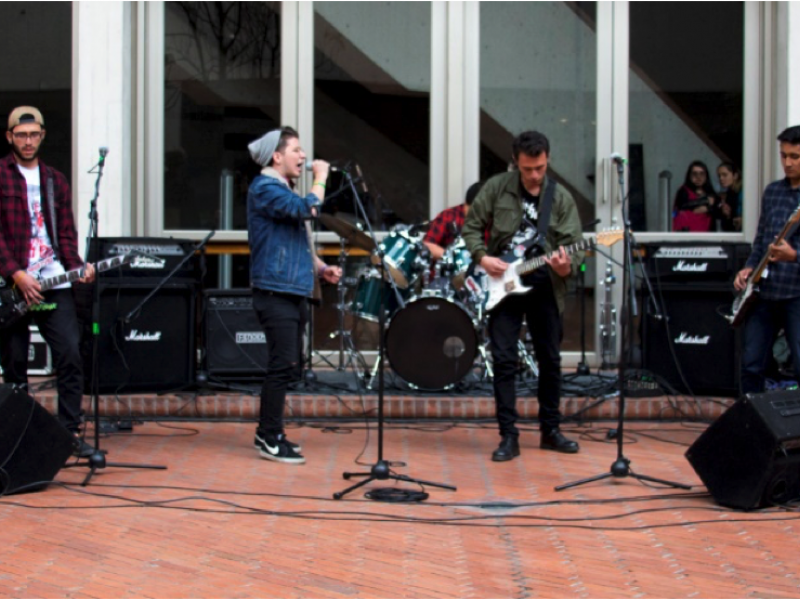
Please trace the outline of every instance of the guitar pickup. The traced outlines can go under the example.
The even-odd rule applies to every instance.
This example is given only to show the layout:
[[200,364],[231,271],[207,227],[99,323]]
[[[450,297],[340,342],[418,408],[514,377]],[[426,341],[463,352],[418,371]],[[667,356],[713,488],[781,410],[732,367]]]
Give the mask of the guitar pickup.
[[509,281],[505,283],[504,288],[506,293],[509,293],[515,290],[515,282],[513,281]]

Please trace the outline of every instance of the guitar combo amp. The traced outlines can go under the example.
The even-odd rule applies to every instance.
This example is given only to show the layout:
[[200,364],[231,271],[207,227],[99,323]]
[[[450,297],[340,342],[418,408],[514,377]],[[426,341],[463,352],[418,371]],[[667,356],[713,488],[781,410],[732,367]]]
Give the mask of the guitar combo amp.
[[681,242],[677,243],[643,244],[647,269],[655,297],[650,298],[643,286],[642,304],[644,308],[642,322],[643,367],[659,375],[681,393],[721,395],[734,397],[738,395],[741,351],[740,330],[731,327],[723,315],[729,314],[734,297],[733,280],[750,254],[750,244]]

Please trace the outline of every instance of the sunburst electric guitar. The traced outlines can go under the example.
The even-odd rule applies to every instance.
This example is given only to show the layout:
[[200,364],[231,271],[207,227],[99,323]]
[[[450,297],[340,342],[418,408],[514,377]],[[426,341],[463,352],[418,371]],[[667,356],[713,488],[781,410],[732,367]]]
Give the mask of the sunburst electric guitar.
[[[508,296],[514,294],[524,294],[533,288],[522,284],[521,277],[526,275],[545,265],[546,255],[538,256],[528,259],[517,258],[512,252],[499,257],[508,263],[508,267],[500,277],[487,276],[482,278],[484,304],[483,308],[487,311],[491,311],[497,306]],[[603,246],[612,246],[623,238],[623,231],[618,229],[604,231],[597,234],[596,238],[587,238],[565,247],[566,254],[570,256],[577,252],[589,249],[598,245]]]
[[[758,297],[758,284],[762,278],[765,270],[769,263],[770,256],[768,251],[748,278],[745,288],[738,294],[733,303],[730,315],[725,316],[732,326],[736,327],[742,324],[746,315]],[[785,239],[796,227],[800,219],[800,206],[791,215],[773,243],[779,243]]]

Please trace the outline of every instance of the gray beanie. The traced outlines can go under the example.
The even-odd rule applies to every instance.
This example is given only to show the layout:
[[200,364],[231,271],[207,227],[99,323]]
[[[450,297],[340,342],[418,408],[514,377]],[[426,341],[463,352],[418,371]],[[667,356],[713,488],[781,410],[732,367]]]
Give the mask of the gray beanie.
[[250,143],[248,147],[251,156],[254,161],[263,167],[266,167],[272,159],[272,157],[280,141],[281,132],[280,128],[267,133],[260,138]]

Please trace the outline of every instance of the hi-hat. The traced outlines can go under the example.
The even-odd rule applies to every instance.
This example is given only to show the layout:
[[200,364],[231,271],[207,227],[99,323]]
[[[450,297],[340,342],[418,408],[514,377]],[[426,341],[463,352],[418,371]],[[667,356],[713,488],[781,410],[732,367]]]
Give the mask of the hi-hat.
[[319,215],[319,220],[325,227],[339,235],[349,245],[371,252],[376,248],[374,241],[363,231],[358,226],[328,214],[323,213]]

